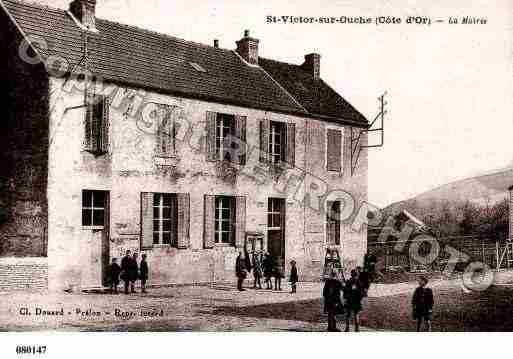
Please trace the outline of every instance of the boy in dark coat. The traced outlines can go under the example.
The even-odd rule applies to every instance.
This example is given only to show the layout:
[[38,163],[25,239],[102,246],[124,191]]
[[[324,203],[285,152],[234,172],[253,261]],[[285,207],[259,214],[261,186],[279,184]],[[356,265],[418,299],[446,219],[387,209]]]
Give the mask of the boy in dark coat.
[[129,273],[130,267],[130,263],[132,259],[130,255],[130,250],[127,250],[125,255],[122,259],[121,264],[121,278],[124,282],[124,293],[128,295],[129,286],[130,282]]
[[359,331],[359,313],[362,309],[362,300],[364,296],[364,292],[360,282],[358,279],[358,273],[354,268],[351,272],[351,277],[346,283],[344,289],[344,298],[346,301],[346,308],[347,312],[346,319],[346,326],[345,331],[348,332],[349,330],[349,323],[352,315],[354,321],[355,331]]
[[272,275],[272,260],[269,254],[270,253],[265,253],[264,258],[262,262],[263,269],[263,273],[265,280],[266,285],[266,289],[273,289],[272,287],[272,283],[271,279]]
[[326,279],[325,284],[323,289],[324,305],[324,310],[328,315],[328,331],[333,331],[338,332],[336,320],[336,314],[339,314],[342,307],[342,304],[340,296],[343,286],[341,282],[336,278],[336,274],[333,270],[330,274],[330,278]]
[[417,331],[420,331],[423,320],[426,324],[427,331],[431,331],[431,320],[434,302],[432,289],[426,287],[428,280],[426,277],[422,276],[419,279],[419,286],[415,289],[412,300],[413,318],[417,320]]
[[141,284],[141,291],[142,293],[146,293],[146,284],[148,279],[148,275],[149,269],[147,261],[147,256],[146,254],[142,254],[142,259],[140,263],[140,268],[139,268]]
[[296,284],[298,281],[298,273],[296,265],[296,263],[293,259],[290,263],[291,267],[289,279],[289,281],[291,284],[291,293],[296,293]]
[[240,292],[245,290],[243,287],[243,282],[247,275],[246,262],[245,256],[244,258],[241,251],[240,251],[236,260],[235,268],[235,272],[237,279],[237,288]]
[[112,262],[109,268],[110,285],[110,289],[111,293],[113,293],[117,294],[118,292],[118,286],[120,281],[119,278],[121,272],[121,268],[117,263],[117,258],[112,258]]

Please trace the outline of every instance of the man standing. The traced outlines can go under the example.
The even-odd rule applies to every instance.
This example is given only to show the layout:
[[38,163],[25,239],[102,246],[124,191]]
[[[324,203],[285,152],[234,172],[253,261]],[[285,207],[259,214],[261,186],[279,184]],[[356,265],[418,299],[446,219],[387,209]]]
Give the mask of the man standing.
[[328,315],[328,331],[333,332],[337,332],[341,331],[337,328],[336,318],[336,314],[339,314],[342,310],[342,304],[340,296],[341,292],[343,288],[342,284],[336,277],[335,271],[330,272],[330,278],[326,279],[325,284],[323,289],[324,305],[324,310]]
[[344,297],[346,301],[346,310],[347,310],[345,331],[348,332],[349,330],[349,325],[351,317],[353,317],[355,331],[359,331],[359,313],[362,309],[362,301],[364,294],[360,281],[358,279],[358,273],[354,268],[351,272],[351,277],[346,283],[344,289]]
[[148,278],[148,274],[149,270],[147,260],[147,256],[144,252],[144,254],[142,254],[142,259],[140,263],[140,267],[139,269],[140,273],[141,287],[141,291],[142,293],[146,293],[146,283]]
[[426,287],[428,280],[426,277],[422,276],[419,279],[419,286],[415,289],[412,300],[413,317],[417,320],[417,331],[421,331],[421,327],[423,320],[426,324],[427,331],[431,331],[431,320],[433,309],[434,304],[433,293],[432,289]]
[[124,284],[125,294],[128,294],[128,292],[130,281],[129,274],[131,258],[130,253],[132,252],[129,250],[127,250],[125,255],[122,259],[121,264],[121,279],[123,280]]
[[136,293],[135,288],[135,283],[139,277],[139,269],[137,261],[138,254],[134,252],[131,259],[130,259],[128,267],[128,276],[130,283],[131,294],[132,293]]

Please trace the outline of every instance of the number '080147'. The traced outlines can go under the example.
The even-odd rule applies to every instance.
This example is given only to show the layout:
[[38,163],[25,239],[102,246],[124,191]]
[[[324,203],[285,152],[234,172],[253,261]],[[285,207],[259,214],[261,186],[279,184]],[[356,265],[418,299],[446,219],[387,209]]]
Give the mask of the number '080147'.
[[46,346],[36,345],[20,345],[16,346],[16,353],[19,355],[29,354],[34,355],[41,355],[46,353]]

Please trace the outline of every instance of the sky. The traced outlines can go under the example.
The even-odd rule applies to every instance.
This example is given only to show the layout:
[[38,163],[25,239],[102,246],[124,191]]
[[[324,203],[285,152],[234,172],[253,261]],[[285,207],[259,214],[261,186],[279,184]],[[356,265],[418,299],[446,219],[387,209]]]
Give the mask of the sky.
[[[96,16],[168,34],[191,41],[212,44],[213,39],[219,39],[220,47],[233,49],[245,29],[250,29],[252,35],[260,40],[260,56],[300,64],[307,53],[316,52],[321,54],[321,77],[370,120],[378,112],[378,97],[387,90],[388,111],[385,121],[385,143],[383,148],[369,149],[369,202],[382,207],[449,182],[513,165],[513,0],[436,0],[430,1],[412,0],[382,1],[350,0],[301,0],[274,2],[233,0],[224,1],[112,0],[98,0]],[[266,22],[267,16],[299,16],[396,17],[423,16],[446,21],[429,25],[391,24],[378,26],[370,24],[270,24]],[[486,18],[487,25],[447,24],[449,17],[460,19],[464,16]],[[67,9],[70,0],[40,0],[36,2]]]

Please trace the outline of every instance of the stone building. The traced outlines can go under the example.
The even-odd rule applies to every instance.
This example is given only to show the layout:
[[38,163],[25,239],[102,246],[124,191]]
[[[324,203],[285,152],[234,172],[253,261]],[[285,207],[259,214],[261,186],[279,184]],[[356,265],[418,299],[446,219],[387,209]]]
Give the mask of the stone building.
[[368,120],[320,78],[320,54],[307,54],[301,66],[258,57],[259,41],[246,32],[233,50],[204,45],[97,18],[95,0],[74,0],[67,11],[14,0],[0,0],[0,44],[3,53],[0,69],[8,106],[3,107],[1,154],[2,222],[0,229],[0,287],[66,289],[75,285],[84,288],[101,286],[105,281],[105,269],[112,257],[121,257],[127,249],[148,254],[151,284],[159,285],[233,280],[235,255],[249,245],[247,233],[264,237],[255,246],[288,263],[293,259],[299,264],[301,280],[319,280],[327,245],[339,248],[347,266],[361,264],[366,248],[366,228],[351,230],[351,220],[367,198],[367,153],[356,146],[365,145]]

